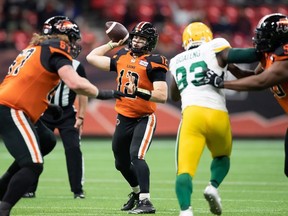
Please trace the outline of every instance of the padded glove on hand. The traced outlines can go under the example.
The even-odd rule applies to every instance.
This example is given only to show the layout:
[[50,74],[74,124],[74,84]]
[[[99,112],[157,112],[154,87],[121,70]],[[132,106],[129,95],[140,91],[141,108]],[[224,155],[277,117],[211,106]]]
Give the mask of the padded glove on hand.
[[206,71],[206,76],[202,79],[199,81],[198,81],[196,86],[200,86],[202,85],[209,84],[217,88],[224,88],[224,82],[223,77],[218,75],[213,71],[209,69],[209,70]]
[[45,110],[44,114],[47,114],[53,116],[53,120],[57,120],[61,118],[63,114],[63,109],[58,105],[53,104],[49,104],[47,109]]
[[208,71],[207,71],[205,79],[204,77],[206,84],[208,84],[212,85],[217,88],[224,88],[224,82],[223,78],[215,73],[214,71],[210,70]]

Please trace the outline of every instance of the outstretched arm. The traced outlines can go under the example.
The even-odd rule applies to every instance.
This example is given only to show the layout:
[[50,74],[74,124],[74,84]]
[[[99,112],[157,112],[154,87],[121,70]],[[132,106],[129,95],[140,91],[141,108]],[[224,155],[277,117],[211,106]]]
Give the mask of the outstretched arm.
[[250,76],[242,79],[227,81],[224,82],[224,88],[230,89],[238,91],[259,90],[265,89],[282,83],[283,82],[288,81],[288,75],[287,70],[288,66],[288,62],[287,60],[285,61],[277,61],[272,64],[269,68],[265,70],[261,73],[257,75]]
[[226,81],[224,81],[222,77],[219,76],[211,70],[207,71],[206,75],[201,82],[201,85],[206,84],[210,84],[217,88],[224,88],[239,91],[260,90],[268,88],[288,81],[288,75],[287,71],[288,65],[288,60],[284,61],[277,61],[273,63],[270,67],[259,74],[246,77],[241,79]]

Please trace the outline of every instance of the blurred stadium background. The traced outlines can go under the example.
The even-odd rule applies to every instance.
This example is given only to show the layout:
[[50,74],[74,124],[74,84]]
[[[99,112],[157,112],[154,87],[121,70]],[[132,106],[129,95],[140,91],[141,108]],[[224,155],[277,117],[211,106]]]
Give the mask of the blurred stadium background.
[[[40,30],[44,21],[48,18],[55,15],[65,15],[75,20],[79,24],[82,34],[82,43],[83,50],[78,59],[84,64],[89,80],[101,88],[115,88],[115,74],[98,71],[87,63],[85,56],[95,47],[109,41],[105,33],[105,22],[112,20],[120,22],[130,30],[135,23],[143,20],[152,22],[157,26],[160,36],[156,52],[163,54],[169,59],[177,53],[182,51],[181,42],[181,33],[184,27],[192,21],[202,21],[209,25],[214,33],[214,37],[225,37],[233,47],[247,47],[252,46],[252,38],[254,29],[260,18],[267,14],[277,12],[288,14],[288,0],[216,0],[212,1],[204,0],[86,0],[0,0],[0,46],[1,54],[0,63],[1,67],[0,76],[1,81],[6,74],[9,66],[19,51],[27,46],[33,33]],[[288,118],[274,99],[269,90],[255,92],[241,92],[227,91],[227,105],[231,116],[232,128],[234,137],[247,138],[283,138],[287,127]],[[114,101],[106,101],[90,100],[84,127],[84,136],[109,137],[113,132],[116,113],[113,108]],[[175,136],[181,116],[179,103],[174,103],[169,100],[167,104],[158,106],[158,127],[155,134],[160,137]],[[254,67],[256,66],[243,64],[243,67]],[[108,54],[113,55],[113,51]]]

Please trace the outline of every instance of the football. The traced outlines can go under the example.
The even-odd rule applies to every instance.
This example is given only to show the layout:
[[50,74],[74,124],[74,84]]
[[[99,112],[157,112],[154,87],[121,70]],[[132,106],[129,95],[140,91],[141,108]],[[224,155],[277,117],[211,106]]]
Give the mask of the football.
[[105,23],[106,30],[106,34],[113,42],[117,42],[123,38],[125,42],[128,39],[129,35],[129,33],[125,26],[124,27],[121,23],[114,21],[109,21]]

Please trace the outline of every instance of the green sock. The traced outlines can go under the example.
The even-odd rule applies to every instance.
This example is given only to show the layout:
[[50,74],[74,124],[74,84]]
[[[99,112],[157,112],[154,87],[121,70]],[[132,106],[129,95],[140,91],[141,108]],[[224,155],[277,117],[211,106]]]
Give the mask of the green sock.
[[214,158],[211,164],[210,171],[211,169],[211,177],[210,181],[213,186],[217,188],[218,188],[226,176],[229,170],[230,166],[230,158],[226,156],[221,156],[223,157],[218,157]]
[[176,193],[177,197],[180,207],[181,210],[185,210],[189,208],[190,205],[191,207],[191,197],[193,189],[192,181],[192,177],[189,174],[185,173],[186,174],[182,174],[176,177]]

